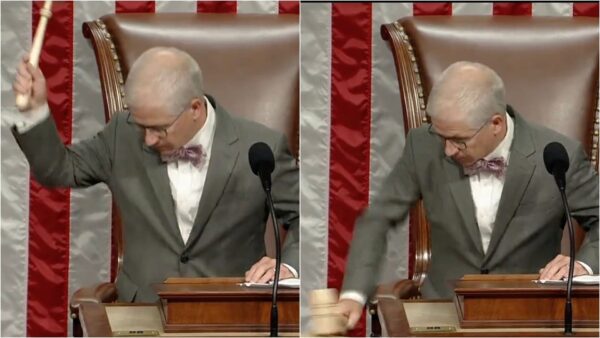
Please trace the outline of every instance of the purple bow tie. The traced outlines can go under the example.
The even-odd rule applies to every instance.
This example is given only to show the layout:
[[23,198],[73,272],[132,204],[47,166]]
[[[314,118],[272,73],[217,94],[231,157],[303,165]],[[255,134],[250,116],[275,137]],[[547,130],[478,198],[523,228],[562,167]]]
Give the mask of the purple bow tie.
[[161,155],[162,162],[184,161],[188,161],[197,168],[200,168],[202,165],[206,156],[201,145],[192,145],[194,146],[183,147],[179,148],[179,149],[167,154]]
[[477,161],[473,164],[464,168],[465,174],[469,176],[474,175],[480,172],[488,172],[493,174],[498,178],[504,175],[507,166],[504,158],[500,157],[496,157],[489,160],[481,159]]

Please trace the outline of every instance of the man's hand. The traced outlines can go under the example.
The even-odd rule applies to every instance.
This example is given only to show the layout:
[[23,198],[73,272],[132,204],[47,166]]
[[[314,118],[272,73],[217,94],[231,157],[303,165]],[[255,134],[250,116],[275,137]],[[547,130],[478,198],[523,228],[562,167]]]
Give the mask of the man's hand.
[[[564,277],[566,278],[568,274],[569,266],[569,256],[565,256],[559,254],[543,268],[540,271],[540,280],[558,280]],[[574,271],[573,275],[575,276],[588,274],[587,270],[580,265],[576,260],[574,266]]]
[[[245,274],[245,279],[247,282],[260,283],[266,283],[274,279],[275,271],[275,266],[276,260],[272,258],[265,256],[252,266]],[[293,278],[294,276],[282,263],[280,271],[279,279]]]
[[16,79],[13,83],[13,90],[15,95],[22,94],[29,97],[29,104],[21,110],[23,112],[38,108],[46,104],[47,100],[47,95],[45,78],[39,68],[34,68],[29,62],[29,55],[24,55],[17,69]]
[[350,330],[354,328],[361,316],[363,311],[363,305],[353,300],[347,299],[341,299],[338,303],[337,308],[338,312],[347,319],[347,329]]

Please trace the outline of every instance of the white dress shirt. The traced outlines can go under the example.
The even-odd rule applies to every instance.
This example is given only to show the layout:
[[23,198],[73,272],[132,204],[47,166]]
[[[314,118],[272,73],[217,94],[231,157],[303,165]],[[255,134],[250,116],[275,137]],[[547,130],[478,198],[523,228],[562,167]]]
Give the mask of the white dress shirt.
[[175,161],[167,163],[167,169],[171,191],[175,207],[175,211],[178,225],[184,243],[187,243],[197,214],[200,200],[205,184],[210,159],[216,124],[216,117],[215,112],[208,99],[204,98],[206,105],[207,118],[204,124],[200,129],[185,146],[200,145],[204,153],[204,157],[201,167],[197,168],[189,161]]
[[[472,196],[475,208],[476,218],[480,233],[484,253],[486,253],[488,248],[494,226],[499,203],[505,180],[505,175],[498,177],[494,174],[486,171],[482,171],[469,177]],[[484,157],[485,161],[494,158],[500,157],[505,160],[506,166],[509,163],[510,149],[514,136],[514,122],[507,113],[507,131],[505,137],[495,149],[491,153]]]

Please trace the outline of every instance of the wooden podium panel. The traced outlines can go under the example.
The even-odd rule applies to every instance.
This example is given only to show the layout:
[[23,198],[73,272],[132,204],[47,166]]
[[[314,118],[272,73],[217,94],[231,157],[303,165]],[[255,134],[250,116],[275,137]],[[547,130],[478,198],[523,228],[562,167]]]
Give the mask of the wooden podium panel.
[[[525,336],[559,337],[564,335],[562,328],[525,328],[516,326],[500,328],[461,328],[455,304],[452,300],[399,300],[380,298],[378,302],[378,313],[382,328],[382,335],[392,337],[430,336],[443,337],[468,336],[472,337]],[[599,337],[598,327],[595,328],[577,328],[573,330],[575,336]]]
[[[165,332],[269,332],[270,326],[271,298],[271,288],[250,288],[239,284],[244,280],[240,278],[219,279],[207,278],[182,279],[168,279],[165,283],[155,285],[155,289],[160,299],[160,312]],[[299,290],[280,287],[278,293],[279,332],[299,332]]]
[[[455,301],[461,328],[535,327],[563,327],[566,290],[566,284],[547,284],[535,283],[536,275],[504,275],[497,276],[489,275],[466,276],[455,283]],[[598,328],[599,322],[599,312],[598,285],[573,285],[572,293],[573,327],[590,328]]]
[[[148,336],[155,335],[173,337],[265,337],[269,336],[269,332],[202,332],[168,333],[164,332],[159,308],[158,304],[124,303],[109,303],[105,304],[91,303],[81,303],[80,316],[84,336],[91,337],[103,337],[135,335]],[[298,332],[292,333],[280,333],[280,335],[289,337],[298,336]]]

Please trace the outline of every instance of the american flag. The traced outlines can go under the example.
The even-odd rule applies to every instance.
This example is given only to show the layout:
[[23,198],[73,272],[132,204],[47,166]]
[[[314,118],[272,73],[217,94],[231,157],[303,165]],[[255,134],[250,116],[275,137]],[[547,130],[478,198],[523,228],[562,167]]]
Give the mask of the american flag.
[[[32,36],[37,26],[42,1],[1,2],[2,111],[2,182],[2,195],[1,336],[66,336],[71,334],[71,323],[68,312],[68,302],[72,294],[81,287],[110,280],[114,270],[111,266],[111,200],[105,184],[86,189],[47,189],[42,187],[31,177],[27,163],[10,132],[12,118],[17,113],[11,88],[19,58],[31,48]],[[142,12],[150,13],[171,12],[185,12],[299,14],[299,1],[98,1],[88,2],[54,1],[52,10],[53,15],[49,22],[39,64],[46,77],[49,91],[49,103],[63,141],[69,144],[93,135],[104,126],[104,116],[97,68],[92,48],[82,35],[81,28],[83,23],[111,13]]]
[[[301,13],[301,213],[302,259],[301,270],[303,290],[340,286],[355,217],[399,157],[404,143],[397,81],[391,53],[379,36],[379,26],[405,16],[420,15],[503,15],[598,16],[598,3],[352,3],[340,4],[276,1],[95,1],[91,2],[55,2],[41,58],[41,67],[48,79],[49,99],[57,125],[65,143],[72,143],[95,134],[105,124],[99,83],[93,51],[81,33],[81,24],[114,12],[219,12],[242,13]],[[111,279],[110,197],[105,185],[84,189],[44,189],[30,177],[28,165],[10,133],[11,116],[16,114],[11,85],[18,59],[29,49],[42,2],[3,2],[1,6],[2,108],[2,192],[1,336],[69,336],[71,323],[68,317],[68,299],[80,287]],[[385,281],[406,277],[408,245],[406,227],[390,234]],[[367,323],[363,320],[355,335],[364,335]],[[302,297],[304,315],[308,315],[305,291]],[[305,316],[303,320],[304,330],[309,322]]]
[[[352,237],[354,222],[360,210],[367,205],[372,194],[400,157],[404,144],[402,116],[396,72],[391,52],[380,36],[380,26],[403,17],[422,15],[485,15],[564,16],[598,16],[598,3],[500,2],[479,2],[351,3],[302,3],[301,8],[301,225],[302,323],[304,332],[310,332],[310,313],[308,305],[308,290],[324,288],[341,288],[349,244]],[[408,258],[409,248],[407,226],[393,229],[388,238],[388,249],[382,282],[391,282],[408,276]],[[362,336],[369,332],[368,321],[364,317],[351,335]]]

